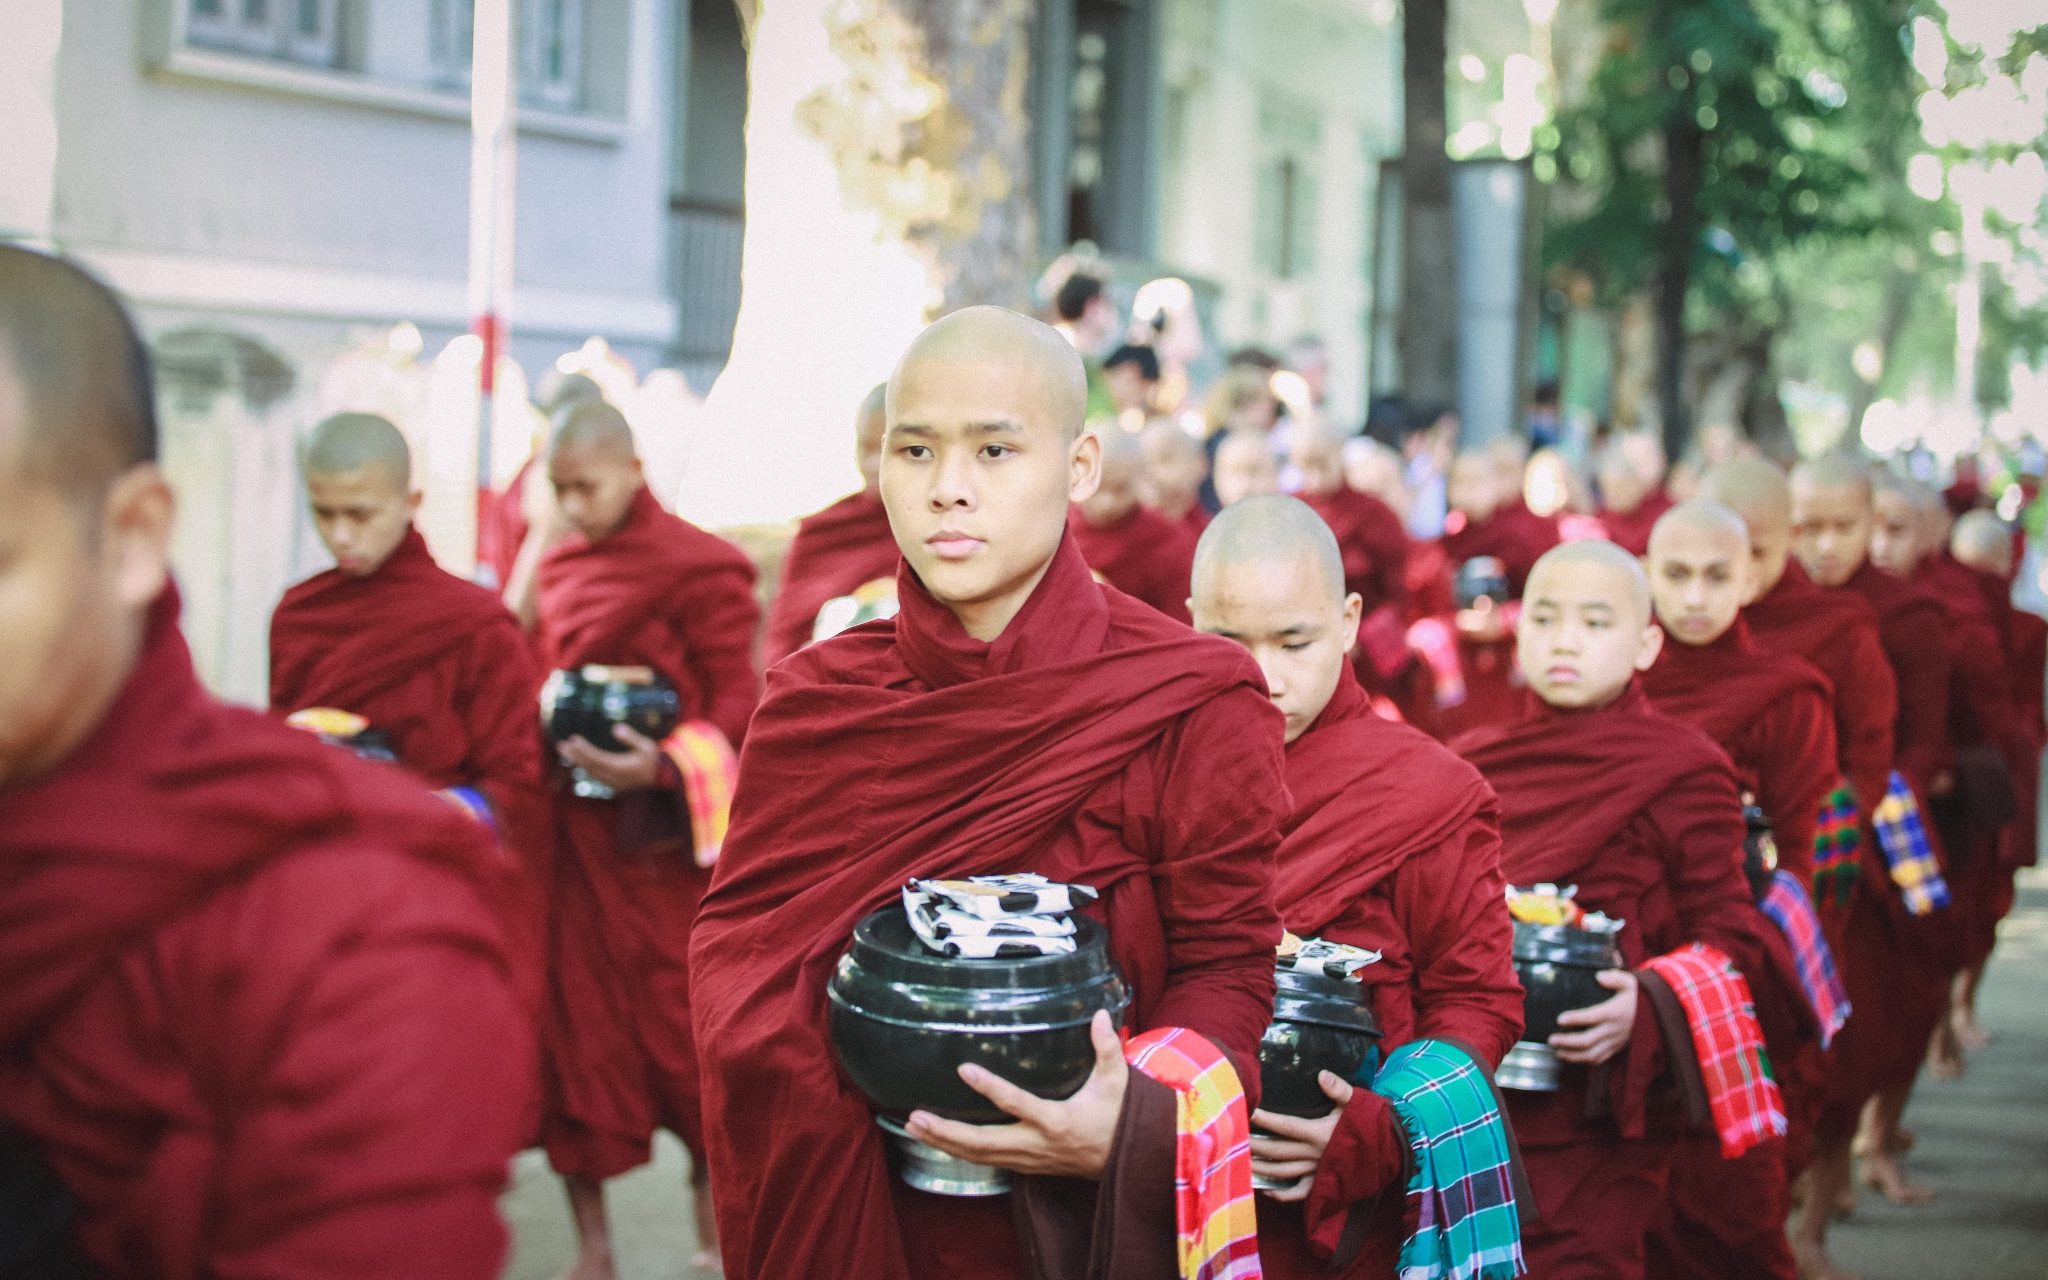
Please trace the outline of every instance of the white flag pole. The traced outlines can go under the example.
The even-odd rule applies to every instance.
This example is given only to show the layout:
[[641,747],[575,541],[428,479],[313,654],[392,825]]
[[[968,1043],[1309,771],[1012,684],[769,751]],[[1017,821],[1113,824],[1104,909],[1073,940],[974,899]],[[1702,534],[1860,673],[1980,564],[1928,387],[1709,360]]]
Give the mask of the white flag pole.
[[474,497],[479,518],[493,482],[492,447],[495,421],[496,366],[508,340],[512,294],[516,174],[516,112],[517,74],[513,0],[474,0],[471,82],[472,154],[468,280],[468,304],[472,331],[483,343],[478,371],[479,413]]

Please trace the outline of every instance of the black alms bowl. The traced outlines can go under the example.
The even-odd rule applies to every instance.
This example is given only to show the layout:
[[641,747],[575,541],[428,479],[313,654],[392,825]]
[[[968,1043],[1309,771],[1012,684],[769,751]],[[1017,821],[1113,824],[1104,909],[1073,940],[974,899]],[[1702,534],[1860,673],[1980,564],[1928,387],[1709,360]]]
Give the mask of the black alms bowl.
[[626,724],[648,737],[659,741],[673,730],[679,718],[679,697],[671,684],[646,668],[620,668],[588,665],[552,672],[540,691],[541,723],[551,743],[559,743],[578,735],[600,750],[619,751],[626,749],[612,732],[613,725]]
[[900,1117],[917,1108],[969,1123],[1005,1123],[1011,1119],[959,1078],[957,1067],[972,1062],[1041,1097],[1064,1100],[1083,1086],[1094,1066],[1090,1024],[1095,1011],[1106,1009],[1119,1027],[1131,997],[1108,952],[1106,928],[1088,917],[1075,916],[1077,951],[1066,955],[992,959],[949,958],[934,954],[917,940],[899,903],[869,914],[856,925],[850,949],[839,962],[828,989],[830,1035],[841,1066],[880,1114]]
[[1611,936],[1564,925],[1541,925],[1518,921],[1513,924],[1513,956],[1516,973],[1525,990],[1525,1027],[1520,1039],[1541,1044],[1559,1029],[1557,1020],[1560,1013],[1601,1003],[1616,993],[1596,982],[1596,973],[1622,967],[1622,958]]
[[1282,967],[1276,970],[1275,1014],[1260,1043],[1261,1108],[1276,1113],[1313,1119],[1328,1114],[1336,1106],[1318,1084],[1318,1073],[1324,1069],[1353,1082],[1367,1065],[1381,1033],[1366,1000],[1362,982],[1356,978],[1338,979],[1321,972]]

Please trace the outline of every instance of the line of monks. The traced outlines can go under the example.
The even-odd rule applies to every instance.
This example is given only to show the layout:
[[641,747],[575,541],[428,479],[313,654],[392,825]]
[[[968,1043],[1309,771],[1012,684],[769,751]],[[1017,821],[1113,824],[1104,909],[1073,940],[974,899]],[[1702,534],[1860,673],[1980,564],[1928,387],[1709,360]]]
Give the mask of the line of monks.
[[[733,1277],[1466,1276],[1838,1278],[1824,1232],[1852,1200],[1852,1147],[1873,1186],[1909,1201],[1900,1115],[1928,1049],[1950,1071],[2016,866],[2031,863],[2044,628],[2010,606],[2012,535],[1987,512],[1944,526],[1938,498],[1851,462],[1728,462],[1648,526],[1642,548],[1558,536],[1496,486],[1498,459],[1459,459],[1443,544],[1413,543],[1389,507],[1345,485],[1341,440],[1307,425],[1287,444],[1301,497],[1273,495],[1267,442],[1230,438],[1214,453],[1220,515],[1195,506],[1203,450],[1176,430],[1084,432],[1084,367],[1057,331],[1006,310],[973,307],[931,325],[857,415],[862,490],[801,523],[756,661],[755,568],[736,547],[664,510],[645,486],[626,420],[595,397],[561,406],[546,450],[487,516],[502,595],[437,569],[411,519],[418,502],[403,436],[369,414],[323,421],[302,453],[314,521],[337,565],[287,592],[273,619],[270,716],[216,703],[194,677],[167,562],[175,502],[159,471],[149,358],[116,298],[66,261],[0,245],[0,1223],[0,1276],[492,1277],[507,1251],[496,1203],[512,1153],[538,1143],[567,1184],[585,1280],[613,1273],[603,1182],[647,1161],[659,1127],[689,1147],[703,1261]],[[910,1136],[1017,1176],[1007,1197],[929,1195],[897,1178],[870,1108],[839,1073],[825,1029],[825,986],[856,922],[915,878],[1016,872],[1089,885],[1132,999],[1123,1034],[1175,1029],[1210,1084],[1171,1079],[1099,1018],[1089,1082],[1062,1102],[962,1069],[1016,1123],[975,1127],[915,1112]],[[1513,1129],[1513,1229],[1480,1254],[1481,1166],[1449,1201],[1424,1194],[1458,1135],[1420,1132],[1410,1101],[1325,1072],[1326,1118],[1261,1111],[1258,1062],[1283,930],[1380,952],[1362,974],[1387,1053],[1418,1043],[1489,1079],[1524,1030],[1506,887],[1577,885],[1577,905],[1625,922],[1605,1001],[1561,1018],[1558,1090],[1479,1092]],[[738,752],[737,770],[620,726],[617,750],[542,740],[535,695],[550,670],[647,666],[675,688],[686,727]],[[375,727],[413,783],[284,721],[341,710]],[[1474,555],[1504,560],[1518,601],[1458,611],[1447,570]],[[1207,1166],[1256,1174],[1270,1190],[1189,1220]],[[1187,1115],[1211,1103],[1255,1125],[1247,1145],[1197,1151]],[[1751,1041],[1709,1056],[1700,989],[1725,996]],[[1777,874],[1745,875],[1746,802],[1770,822]],[[1922,832],[1922,858],[1894,854],[1898,829]],[[1730,1086],[1726,1061],[1769,1065]]]

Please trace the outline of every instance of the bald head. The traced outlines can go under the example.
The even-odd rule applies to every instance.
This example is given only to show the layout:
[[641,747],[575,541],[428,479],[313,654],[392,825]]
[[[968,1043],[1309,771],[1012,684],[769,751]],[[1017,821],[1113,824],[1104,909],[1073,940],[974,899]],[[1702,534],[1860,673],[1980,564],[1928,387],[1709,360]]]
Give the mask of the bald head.
[[1775,588],[1783,575],[1793,545],[1792,498],[1789,483],[1782,469],[1760,456],[1738,455],[1710,468],[1701,479],[1697,497],[1718,503],[1737,514],[1747,527],[1752,561],[1752,572],[1749,588],[1752,598],[1760,597]]
[[411,463],[408,443],[402,433],[384,417],[368,413],[346,412],[333,415],[319,423],[306,441],[302,453],[302,467],[307,476],[337,476],[366,469],[375,470],[402,491],[411,487]]
[[1793,511],[1794,550],[1807,574],[1824,587],[1844,587],[1869,560],[1876,525],[1870,469],[1861,458],[1838,451],[1796,466],[1790,481]]
[[1620,546],[1602,539],[1588,539],[1563,543],[1542,555],[1531,570],[1523,596],[1525,605],[1542,598],[1544,590],[1568,578],[1595,584],[1609,595],[1615,608],[1636,625],[1646,624],[1653,615],[1648,578],[1640,561]]
[[1645,559],[1656,615],[1668,634],[1682,644],[1698,646],[1717,640],[1733,625],[1747,599],[1750,576],[1749,535],[1745,523],[1730,508],[1704,499],[1682,503],[1664,514],[1653,527]]
[[137,329],[111,291],[69,261],[0,243],[0,395],[17,401],[0,407],[0,432],[17,438],[0,438],[0,465],[25,465],[31,479],[54,484],[69,497],[96,501],[125,470],[157,458],[158,441],[154,392],[148,353]]
[[1312,509],[1298,499],[1281,495],[1259,495],[1245,498],[1222,511],[1210,523],[1197,544],[1193,575],[1198,599],[1205,579],[1222,566],[1299,562],[1313,567],[1316,578],[1333,602],[1341,602],[1346,594],[1341,552],[1329,525]]
[[1226,508],[1248,497],[1276,493],[1278,486],[1278,470],[1270,441],[1266,435],[1245,431],[1232,431],[1219,443],[1214,458],[1214,485],[1220,505]]
[[1543,555],[1532,569],[1523,594],[1523,609],[1517,628],[1517,662],[1532,691],[1548,705],[1564,709],[1588,709],[1606,706],[1624,693],[1635,673],[1649,668],[1663,644],[1663,634],[1653,623],[1650,585],[1640,561],[1615,544],[1598,540],[1566,542]]
[[1290,461],[1301,474],[1303,492],[1316,496],[1332,495],[1344,486],[1344,439],[1340,433],[1323,421],[1312,419],[1295,426],[1290,448]]
[[1870,543],[1870,559],[1880,568],[1899,577],[1911,577],[1925,557],[1941,548],[1947,535],[1947,509],[1937,493],[1928,486],[1881,466],[1867,472],[1872,489],[1873,528]]
[[2004,579],[2011,578],[2013,570],[2013,542],[2011,529],[1992,512],[1982,509],[1969,511],[1957,519],[1951,537],[1951,553],[1955,559],[1972,569]]
[[1872,470],[1862,458],[1839,450],[1802,462],[1793,471],[1790,482],[1796,508],[1801,492],[1822,489],[1842,489],[1860,496],[1867,503],[1874,493]]
[[550,446],[551,455],[574,451],[587,451],[636,457],[635,443],[629,423],[617,408],[602,400],[574,402],[558,416]]
[[934,366],[1004,365],[1023,376],[1048,420],[1061,429],[1069,442],[1081,435],[1086,413],[1087,391],[1086,373],[1078,352],[1056,329],[1015,311],[995,306],[974,306],[953,313],[928,326],[911,344],[887,386],[893,400],[906,376]]
[[1101,450],[1100,481],[1094,493],[1078,504],[1084,520],[1092,527],[1103,528],[1118,524],[1131,516],[1150,494],[1146,452],[1138,436],[1113,423],[1095,431]]
[[624,527],[646,483],[629,424],[617,408],[603,401],[577,403],[558,416],[549,449],[548,473],[560,511],[591,542],[601,541]]
[[1200,444],[1174,421],[1162,419],[1149,424],[1138,437],[1145,454],[1153,506],[1171,518],[1182,518],[1198,502],[1200,486],[1208,471],[1208,460]]
[[1707,499],[1695,499],[1670,508],[1653,526],[1650,541],[1650,556],[1654,560],[1660,535],[1668,540],[1685,535],[1695,535],[1724,541],[1746,551],[1749,536],[1747,524],[1738,513],[1722,503]]
[[860,403],[856,415],[856,464],[863,481],[863,491],[871,496],[878,496],[881,451],[886,430],[886,400],[888,384],[884,382],[873,387]]

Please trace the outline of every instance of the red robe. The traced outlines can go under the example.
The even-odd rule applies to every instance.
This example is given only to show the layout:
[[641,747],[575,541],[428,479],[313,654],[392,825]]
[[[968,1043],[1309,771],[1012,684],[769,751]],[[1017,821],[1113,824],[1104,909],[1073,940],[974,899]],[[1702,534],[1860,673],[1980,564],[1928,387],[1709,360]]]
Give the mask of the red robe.
[[1405,574],[1409,539],[1400,517],[1379,498],[1342,486],[1327,495],[1298,495],[1325,520],[1335,534],[1343,560],[1346,590],[1361,595],[1366,616],[1389,604],[1406,616]]
[[783,561],[781,575],[763,641],[763,666],[772,666],[810,642],[818,612],[831,599],[847,595],[876,578],[893,578],[900,552],[889,524],[886,510],[878,498],[858,491],[803,519]]
[[1640,557],[1646,555],[1651,532],[1657,520],[1675,504],[1660,485],[1646,495],[1631,512],[1619,512],[1603,507],[1598,513],[1598,519],[1605,531],[1607,539]]
[[1238,645],[1193,633],[1118,591],[1095,584],[1070,538],[1016,618],[992,645],[972,640],[905,566],[898,569],[902,613],[807,648],[775,669],[743,753],[732,827],[692,944],[707,1126],[727,1276],[740,1280],[819,1275],[985,1278],[1022,1275],[1010,1197],[968,1201],[917,1193],[893,1175],[869,1105],[839,1076],[825,1026],[825,985],[859,918],[894,899],[907,878],[1029,871],[1097,887],[1113,954],[1134,994],[1127,1028],[1190,1027],[1230,1054],[1255,1106],[1257,1045],[1271,1017],[1278,920],[1272,904],[1271,861],[1285,802],[1279,721],[1258,668]]
[[498,1274],[507,1244],[497,1205],[533,1086],[531,1028],[515,997],[500,918],[510,909],[509,873],[477,823],[386,765],[369,764],[265,717],[217,704],[202,691],[177,625],[177,594],[168,589],[152,609],[139,661],[97,728],[51,773],[0,793],[0,1121],[29,1135],[78,1198],[80,1239],[105,1276],[185,1280],[231,1275],[311,1280],[366,1276],[485,1280]]
[[505,489],[482,495],[479,501],[478,561],[491,569],[497,589],[501,591],[508,585],[513,565],[524,542],[528,529],[523,509],[523,493],[530,474],[539,459],[538,454],[525,462]]
[[[1418,1037],[1453,1039],[1470,1048],[1490,1072],[1521,1031],[1522,995],[1510,957],[1511,931],[1498,866],[1500,844],[1492,794],[1474,769],[1420,731],[1375,716],[1364,691],[1346,670],[1330,703],[1309,730],[1286,748],[1287,786],[1295,801],[1277,858],[1275,884],[1282,920],[1293,933],[1379,950],[1383,958],[1363,971],[1386,1053]],[[1384,1099],[1362,1088],[1354,1093],[1323,1156],[1309,1199],[1298,1206],[1259,1197],[1260,1247],[1268,1277],[1392,1277],[1399,1246],[1416,1225],[1391,1212],[1378,1215],[1361,1251],[1338,1273],[1328,1269],[1351,1211],[1398,1182],[1409,1147],[1404,1131]]]
[[[1502,560],[1513,596],[1519,598],[1535,561],[1561,541],[1556,520],[1535,515],[1518,496],[1482,521],[1471,521],[1454,511],[1441,541],[1453,573],[1468,560],[1481,556],[1490,556]],[[1459,524],[1454,532],[1449,524]]]
[[1167,517],[1179,523],[1186,525],[1191,533],[1198,539],[1213,518],[1211,513],[1197,500],[1191,504],[1187,510],[1178,517]]
[[1188,607],[1196,536],[1191,536],[1185,525],[1140,506],[1114,525],[1098,528],[1086,523],[1078,506],[1071,509],[1068,524],[1069,535],[1090,568],[1103,580],[1183,624],[1192,621]]
[[[1517,726],[1479,731],[1455,743],[1498,793],[1503,841],[1502,874],[1510,884],[1576,884],[1580,904],[1627,921],[1616,941],[1629,968],[1697,940],[1719,948],[1746,974],[1775,968],[1739,862],[1744,830],[1733,767],[1724,752],[1698,730],[1657,713],[1635,683],[1614,702],[1595,710],[1561,711],[1544,705]],[[1650,999],[1641,995],[1632,1039],[1618,1056],[1595,1070],[1566,1064],[1557,1093],[1507,1092],[1508,1106],[1543,1220],[1523,1238],[1533,1275],[1642,1275],[1645,1231],[1664,1192],[1666,1169],[1681,1127],[1678,1112],[1651,1103],[1651,1085],[1666,1072],[1667,1060]]]
[[[557,791],[551,989],[541,1028],[548,1065],[543,1139],[553,1167],[561,1173],[601,1181],[648,1161],[653,1129],[665,1126],[702,1153],[687,951],[692,920],[710,875],[693,861],[680,781],[664,764],[665,787],[607,801]],[[558,670],[593,663],[650,666],[677,687],[683,718],[709,720],[738,746],[759,690],[750,654],[757,619],[751,565],[738,548],[666,512],[642,489],[622,529],[594,544],[575,534],[544,556],[539,572],[541,649],[544,665]]]

